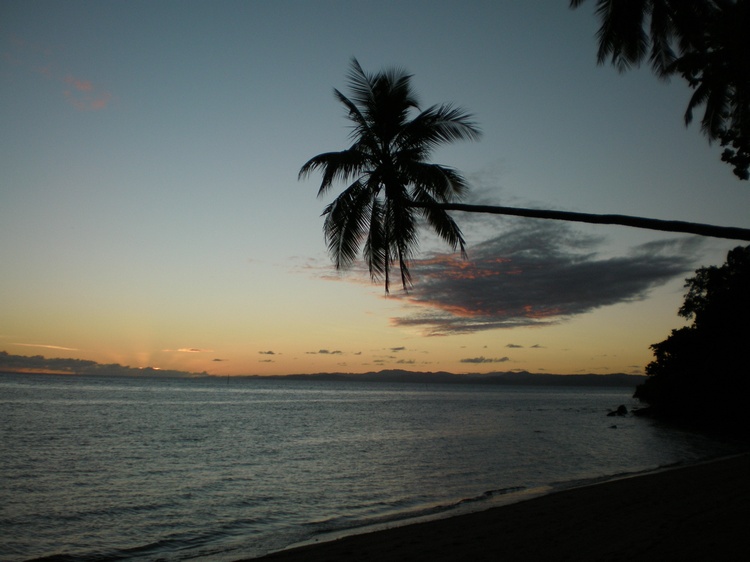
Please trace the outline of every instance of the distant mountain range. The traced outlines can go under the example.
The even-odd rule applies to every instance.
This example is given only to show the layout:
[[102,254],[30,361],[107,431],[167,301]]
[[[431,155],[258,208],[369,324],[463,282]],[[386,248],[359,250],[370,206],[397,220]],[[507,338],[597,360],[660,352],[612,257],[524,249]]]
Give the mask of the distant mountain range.
[[[530,373],[525,371],[517,372],[504,372],[457,374],[442,371],[438,372],[425,372],[401,370],[383,370],[359,374],[345,373],[292,374],[283,376],[247,376],[254,379],[276,379],[322,381],[407,383],[490,384],[496,385],[634,387],[646,380],[644,376],[620,373],[616,374],[579,374],[571,375]],[[207,373],[194,373],[172,370],[164,370],[152,368],[133,368],[116,364],[102,364],[87,360],[59,358],[51,359],[39,355],[30,357],[26,356],[11,355],[4,351],[0,351],[0,372],[13,373],[83,375],[157,377],[192,378],[214,376]]]
[[514,372],[495,372],[484,374],[475,373],[469,374],[457,374],[446,372],[420,372],[401,370],[382,370],[377,372],[370,372],[361,374],[339,373],[328,373],[288,375],[284,378],[302,380],[324,380],[347,381],[380,382],[396,383],[400,382],[421,383],[476,384],[480,384],[565,386],[582,386],[633,387],[645,381],[645,376],[620,373],[616,374],[579,374],[571,375],[531,373],[526,371]]

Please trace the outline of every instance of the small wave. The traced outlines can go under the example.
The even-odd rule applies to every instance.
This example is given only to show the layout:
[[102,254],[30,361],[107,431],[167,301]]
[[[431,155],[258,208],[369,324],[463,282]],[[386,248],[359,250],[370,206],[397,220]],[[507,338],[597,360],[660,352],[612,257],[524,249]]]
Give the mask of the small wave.
[[310,528],[310,532],[317,542],[322,535],[333,535],[337,537],[390,526],[395,526],[452,515],[455,510],[470,507],[475,508],[483,502],[490,502],[501,497],[506,497],[528,491],[525,486],[517,486],[486,491],[476,496],[459,499],[451,502],[418,506],[398,506],[391,503],[389,512],[378,515],[344,515],[307,523],[303,525]]
[[214,530],[195,534],[189,532],[173,534],[163,539],[148,543],[127,548],[114,548],[107,550],[98,550],[91,552],[80,552],[73,554],[59,553],[32,559],[26,562],[114,562],[126,560],[130,562],[145,561],[190,559],[202,556],[206,559],[211,559],[213,555],[228,551],[226,545],[216,544],[223,537],[232,535],[231,530]]
[[472,503],[486,500],[500,496],[521,492],[527,489],[525,486],[518,486],[514,487],[511,487],[487,491],[476,497],[463,499],[458,501],[452,506],[448,506],[448,508],[468,503]]
[[554,491],[561,491],[576,488],[595,485],[613,481],[666,471],[682,467],[709,462],[718,458],[724,458],[728,455],[711,455],[690,460],[684,460],[642,468],[630,471],[620,472],[591,477],[562,481],[555,482],[550,485],[550,489]]

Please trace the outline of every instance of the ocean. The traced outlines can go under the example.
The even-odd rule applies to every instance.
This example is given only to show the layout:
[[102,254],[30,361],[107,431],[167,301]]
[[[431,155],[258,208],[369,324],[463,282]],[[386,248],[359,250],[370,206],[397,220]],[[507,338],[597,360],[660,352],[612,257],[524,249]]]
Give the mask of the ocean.
[[161,379],[0,374],[0,560],[8,562],[41,559],[63,561],[231,561],[260,555],[296,544],[422,518],[447,516],[561,488],[738,452],[742,445],[675,429],[638,416],[608,417],[607,412],[622,404],[633,408],[632,388],[540,387],[276,380],[244,378]]

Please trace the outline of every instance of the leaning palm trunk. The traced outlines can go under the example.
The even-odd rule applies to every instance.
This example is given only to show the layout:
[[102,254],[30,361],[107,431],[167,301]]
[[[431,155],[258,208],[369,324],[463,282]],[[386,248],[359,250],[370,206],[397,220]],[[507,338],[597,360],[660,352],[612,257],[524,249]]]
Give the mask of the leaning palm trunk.
[[750,241],[750,229],[734,227],[725,227],[699,223],[665,220],[610,214],[605,215],[552,210],[544,210],[513,207],[448,203],[431,204],[414,202],[410,202],[406,205],[418,208],[438,208],[445,211],[457,211],[494,214],[566,221],[625,226],[653,230],[693,234],[703,236],[729,239]]

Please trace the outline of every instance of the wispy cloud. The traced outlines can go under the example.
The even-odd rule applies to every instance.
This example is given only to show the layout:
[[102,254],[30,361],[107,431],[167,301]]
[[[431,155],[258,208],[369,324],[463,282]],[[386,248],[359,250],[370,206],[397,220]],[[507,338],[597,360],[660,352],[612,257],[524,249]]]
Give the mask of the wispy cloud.
[[93,88],[91,81],[87,80],[81,80],[77,79],[70,75],[69,75],[64,78],[64,82],[74,87],[77,91],[84,92],[92,92]]
[[68,87],[64,89],[63,93],[67,101],[77,109],[83,111],[97,111],[105,108],[112,98],[112,94],[94,86],[90,80],[79,79],[69,75],[62,80]]
[[45,344],[16,343],[12,343],[11,345],[26,347],[40,348],[57,350],[72,351],[78,351],[78,349],[55,345]]
[[171,353],[213,353],[213,350],[209,349],[205,349],[190,347],[185,348],[171,349],[163,349],[162,352]]
[[419,327],[428,335],[444,335],[510,327],[553,324],[567,317],[585,313],[604,306],[644,299],[651,289],[691,270],[696,247],[702,242],[695,238],[678,239],[641,245],[622,257],[600,257],[596,251],[603,240],[576,232],[568,224],[539,222],[532,224],[518,224],[513,230],[479,244],[470,250],[470,261],[465,261],[453,254],[436,254],[413,262],[412,271],[417,281],[411,293],[395,296],[411,306],[415,312],[391,320],[394,325]]
[[314,351],[306,352],[306,354],[311,355],[315,354],[326,355],[342,355],[343,353],[342,351],[338,350],[333,350],[333,351],[326,349],[321,349],[317,351]]
[[30,72],[38,76],[48,83],[62,85],[62,93],[65,100],[72,106],[81,111],[98,111],[106,108],[113,99],[113,94],[106,89],[88,78],[82,78],[60,68],[56,55],[57,49],[40,44],[29,42],[17,35],[11,35],[6,39],[1,59],[10,66]]
[[275,355],[275,352],[270,350],[266,351],[259,351],[258,353],[262,355]]

